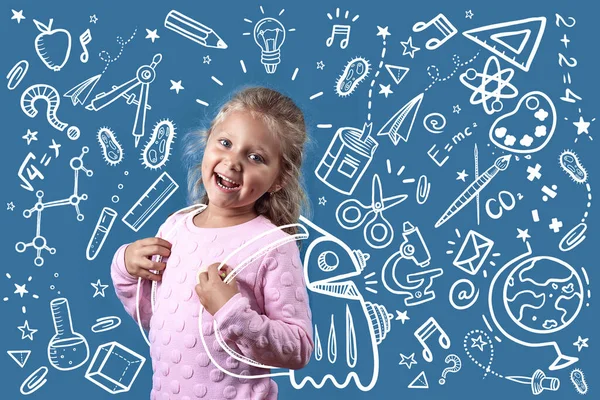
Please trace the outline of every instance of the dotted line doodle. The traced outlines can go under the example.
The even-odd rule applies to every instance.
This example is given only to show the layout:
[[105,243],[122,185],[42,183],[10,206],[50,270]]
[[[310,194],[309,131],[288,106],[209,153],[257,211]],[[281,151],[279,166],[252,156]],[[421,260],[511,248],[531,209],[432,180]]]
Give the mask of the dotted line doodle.
[[370,111],[372,107],[372,96],[373,88],[376,82],[376,80],[380,73],[385,58],[386,52],[386,46],[387,42],[386,42],[385,37],[382,42],[383,47],[381,52],[380,61],[376,73],[375,73],[371,82],[368,94],[368,103],[367,107],[369,111],[367,117],[367,123],[371,121],[371,115]]
[[117,56],[113,58],[107,50],[102,50],[99,54],[99,58],[106,63],[104,70],[102,71],[102,75],[107,70],[110,64],[118,60],[122,54],[125,46],[134,38],[137,32],[137,28],[136,27],[133,33],[128,40],[124,41],[121,36],[117,36],[116,41],[121,47]]
[[[434,85],[438,82],[442,82],[447,80],[451,78],[456,72],[459,68],[468,65],[476,59],[480,52],[478,51],[472,58],[467,61],[463,63],[460,62],[460,56],[456,54],[453,54],[452,61],[455,66],[454,70],[450,74],[445,77],[440,79],[440,74],[439,70],[435,65],[431,65],[427,67],[427,73],[432,80],[431,84],[424,90],[427,91]],[[431,69],[435,70],[435,74],[430,71]]]
[[[463,343],[464,349],[466,353],[470,360],[485,371],[484,378],[490,373],[499,378],[504,378],[502,375],[492,370],[491,367],[494,357],[494,346],[492,341],[489,335],[484,331],[476,329],[469,332],[465,337]],[[478,361],[471,353],[469,349],[471,336],[475,335],[479,335],[484,336],[487,341],[486,345],[489,345],[490,353],[490,358],[486,367]]]
[[589,212],[590,207],[591,209],[592,199],[591,187],[589,183],[586,183],[587,195],[588,201],[586,205],[586,207],[589,209],[584,212],[581,222],[585,222],[586,218],[588,218]]

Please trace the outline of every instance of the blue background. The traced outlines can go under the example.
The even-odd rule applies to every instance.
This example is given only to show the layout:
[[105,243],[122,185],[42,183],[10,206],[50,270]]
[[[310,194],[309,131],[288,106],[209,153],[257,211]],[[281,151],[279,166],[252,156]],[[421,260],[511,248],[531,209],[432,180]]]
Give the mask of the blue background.
[[[378,272],[387,258],[399,248],[402,222],[409,220],[420,229],[431,251],[432,267],[444,269],[444,275],[435,280],[436,300],[408,309],[409,320],[404,324],[392,319],[391,331],[380,346],[380,372],[377,385],[366,394],[351,384],[342,391],[345,398],[411,398],[434,399],[525,398],[532,395],[528,387],[488,375],[468,359],[461,346],[465,334],[472,329],[487,330],[480,315],[487,312],[487,288],[495,270],[526,249],[516,230],[528,228],[534,254],[558,257],[578,269],[587,268],[591,290],[598,275],[593,243],[598,243],[597,219],[593,204],[588,210],[586,186],[573,183],[559,167],[558,156],[565,149],[573,149],[587,169],[592,190],[598,166],[595,143],[584,134],[574,143],[577,128],[571,124],[582,116],[589,122],[598,110],[597,45],[598,30],[595,9],[589,2],[505,1],[485,5],[472,1],[385,2],[380,0],[335,2],[243,1],[135,1],[59,2],[5,1],[2,6],[0,71],[7,73],[18,60],[29,60],[29,72],[16,90],[0,89],[3,130],[2,179],[2,204],[14,202],[14,211],[0,210],[4,273],[0,280],[3,355],[0,359],[4,398],[18,398],[21,381],[42,364],[50,368],[46,385],[29,397],[106,399],[112,396],[83,378],[84,367],[64,373],[49,366],[45,347],[54,333],[48,304],[54,297],[68,297],[76,331],[86,335],[92,356],[98,345],[115,340],[148,358],[131,391],[118,395],[122,398],[148,398],[151,386],[151,364],[147,347],[134,321],[124,311],[110,282],[110,264],[114,251],[122,244],[153,235],[167,215],[186,205],[186,172],[181,162],[183,136],[188,132],[208,125],[220,105],[241,85],[266,85],[290,95],[304,111],[312,143],[308,146],[303,171],[312,209],[311,219],[346,243],[371,254],[365,273]],[[552,98],[558,113],[556,133],[548,145],[529,160],[515,161],[482,192],[481,225],[477,227],[474,202],[437,230],[432,225],[473,178],[473,144],[479,145],[480,174],[503,152],[488,141],[488,129],[498,115],[487,116],[480,105],[469,105],[470,90],[461,84],[457,76],[471,66],[481,71],[489,53],[459,33],[436,51],[425,51],[426,34],[413,34],[411,28],[417,21],[428,21],[441,12],[461,31],[489,24],[540,16],[548,18],[545,33],[529,73],[516,68],[512,82],[519,90],[519,97],[504,101],[504,111],[512,110],[522,94],[538,89]],[[452,54],[458,54],[464,62],[481,50],[479,57],[469,66],[461,67],[448,82],[438,82],[425,95],[408,143],[391,144],[382,136],[376,155],[352,197],[369,204],[372,174],[379,173],[385,197],[407,192],[410,199],[384,213],[397,230],[393,244],[380,251],[366,246],[361,230],[346,231],[335,222],[335,207],[349,197],[333,191],[316,178],[313,172],[339,126],[362,127],[367,118],[367,91],[380,57],[382,39],[377,35],[377,26],[389,26],[385,63],[406,66],[412,69],[400,85],[395,85],[383,67],[374,88],[372,117],[375,132],[401,107],[431,83],[425,69],[434,63],[444,76],[453,69]],[[97,53],[104,48],[114,56],[119,48],[114,37],[128,38],[137,27],[137,34],[103,76],[88,102],[98,93],[134,77],[135,70],[160,52],[163,57],[151,86],[146,138],[156,122],[167,117],[176,123],[177,137],[166,170],[181,187],[137,234],[119,220],[161,172],[143,168],[139,159],[141,146],[134,150],[130,134],[136,109],[120,100],[98,112],[90,112],[62,97],[58,118],[81,129],[81,138],[73,142],[46,122],[43,107],[36,118],[28,118],[20,109],[20,96],[27,87],[41,82],[54,86],[61,94],[105,68]],[[494,343],[496,354],[492,369],[504,375],[530,375],[539,368],[562,381],[558,392],[544,391],[545,398],[565,399],[578,397],[569,380],[569,372],[576,366],[585,371],[592,399],[597,371],[593,315],[596,311],[592,296],[574,323],[554,337],[565,354],[581,358],[574,366],[550,373],[547,368],[555,356],[553,348],[527,348],[505,339]],[[15,252],[15,242],[28,242],[35,232],[35,217],[23,218],[22,211],[35,205],[35,194],[21,188],[17,172],[28,152],[34,152],[39,161],[53,139],[62,145],[59,157],[41,169],[46,179],[32,181],[35,190],[45,190],[44,202],[64,198],[72,194],[73,174],[67,162],[89,146],[83,162],[95,175],[79,177],[80,192],[90,197],[79,205],[86,219],[79,223],[71,206],[43,210],[42,233],[57,251],[53,256],[44,251],[44,266],[33,265],[34,251]],[[496,267],[487,266],[488,278],[473,278],[481,292],[477,304],[465,311],[454,310],[448,303],[448,289],[457,279],[469,277],[453,266],[448,240],[456,241],[455,254],[462,240],[456,239],[455,228],[464,236],[471,228],[495,241]],[[242,36],[254,27],[242,19],[260,20],[260,7],[296,32],[288,32],[277,73],[267,76],[251,36]],[[68,28],[73,40],[70,60],[60,73],[48,70],[36,55],[33,43],[39,32],[31,20],[45,22],[54,17],[54,28]],[[225,51],[205,48],[163,28],[164,17],[173,8],[214,28],[230,47]],[[350,97],[339,98],[332,89],[347,62],[358,55],[367,59],[375,69]],[[443,350],[431,339],[435,362],[425,363],[413,332],[433,315],[453,341],[450,350]],[[84,252],[100,211],[108,205],[120,214],[98,258],[87,261]],[[338,7],[360,17],[352,26],[350,44],[346,49],[325,46],[333,22],[326,17]],[[102,159],[95,132],[108,125],[117,135],[125,151],[125,160],[116,167],[109,167]],[[326,398],[343,394],[330,383],[318,390],[309,385],[294,391],[286,378],[278,378],[281,399]],[[502,190],[524,195],[515,208],[496,221],[485,215],[484,202]],[[448,161],[441,169],[426,154],[434,142],[440,148],[474,121],[479,126],[453,149]],[[566,254],[557,249],[561,237],[578,222],[589,209],[587,240]],[[361,289],[365,299],[385,306],[390,313],[406,310],[401,297],[386,292],[377,273],[376,294]],[[427,174],[432,186],[428,201],[420,206],[414,199],[416,184],[403,184],[401,179],[418,177]],[[432,112],[442,112],[448,121],[443,134],[435,135],[423,129],[423,117]],[[95,335],[90,330],[97,317],[119,315],[124,322],[118,329]],[[451,352],[461,356],[462,371],[448,376],[444,387],[436,383],[446,365],[442,359]],[[78,35],[88,28],[93,32],[88,64],[79,63]],[[6,350],[32,349],[31,357],[21,370],[7,354]],[[571,89],[584,100],[571,104],[560,100],[567,86],[562,75],[571,72]],[[421,370],[426,372],[430,387],[427,391],[406,387]],[[413,59],[402,54],[401,42],[411,36],[419,50]],[[533,182],[527,181],[527,165],[542,164],[542,179]],[[541,186],[558,185],[558,197],[542,203]],[[23,339],[17,327],[26,321],[36,330],[33,341]],[[578,20],[573,29],[555,25],[555,13]],[[558,53],[578,59],[577,67],[569,69],[558,64]],[[414,354],[418,364],[409,369],[399,364],[400,354]],[[109,286],[105,297],[93,296],[96,279]],[[560,233],[554,234],[547,226],[554,216],[565,224]],[[379,83],[390,84],[394,93],[387,98],[378,93]],[[29,129],[40,132],[30,146],[21,138]],[[19,24],[10,18],[12,9],[22,10],[26,18]],[[573,344],[579,335],[590,340],[580,353]],[[29,293],[22,297],[14,293],[15,285],[26,283]],[[154,42],[145,38],[147,29],[158,29],[159,38]],[[182,80],[183,92],[172,92],[170,80]],[[457,170],[468,172],[467,184],[455,179]],[[534,224],[529,210],[538,208],[542,220]],[[571,41],[566,49],[560,40],[566,32]],[[590,123],[589,136],[595,136],[597,122]],[[220,87],[210,79],[214,75],[225,84]],[[198,97],[211,105],[207,108],[195,102]],[[311,101],[309,97],[322,90],[325,94]],[[385,168],[388,158],[393,166],[391,175]],[[243,59],[248,73],[243,73],[238,60]],[[316,124],[332,124],[331,129],[319,129]],[[405,169],[400,178],[394,173],[404,164]],[[93,13],[99,18],[95,25],[88,20]],[[474,12],[473,20],[464,17],[468,9]],[[290,80],[295,68],[300,68],[296,80]],[[323,71],[315,67],[319,60],[325,63]],[[456,104],[463,110],[458,114],[451,112]],[[115,205],[110,199],[115,194],[121,198]],[[209,65],[202,62],[207,54],[212,60]],[[318,198],[324,196],[327,204],[319,205]],[[501,59],[501,68],[513,67]]]

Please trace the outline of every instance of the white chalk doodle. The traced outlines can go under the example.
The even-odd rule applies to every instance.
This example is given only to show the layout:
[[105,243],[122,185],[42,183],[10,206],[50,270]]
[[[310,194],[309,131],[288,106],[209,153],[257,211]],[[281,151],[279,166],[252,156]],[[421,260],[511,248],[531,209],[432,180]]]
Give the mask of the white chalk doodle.
[[427,22],[418,22],[413,26],[412,30],[416,33],[421,32],[427,30],[431,26],[433,26],[442,34],[442,38],[440,39],[436,37],[432,38],[427,41],[425,46],[427,50],[436,50],[445,43],[457,33],[457,30],[452,23],[448,20],[446,16],[440,13],[436,17],[431,20]]
[[492,143],[503,150],[521,154],[528,154],[536,152],[544,148],[550,141],[555,131],[557,120],[556,110],[552,101],[546,94],[539,91],[532,91],[522,96],[514,110],[498,117],[490,128],[489,137]]
[[154,170],[162,168],[169,159],[173,142],[176,136],[175,126],[171,120],[166,119],[158,122],[154,127],[149,140],[142,151],[142,164],[146,167]]
[[569,150],[564,150],[559,157],[559,163],[564,172],[575,182],[579,184],[584,184],[587,180],[587,172],[580,161],[577,155],[573,151]]
[[106,163],[110,166],[115,166],[121,162],[124,157],[124,153],[123,149],[121,145],[117,139],[115,134],[109,127],[103,127],[98,130],[97,135],[97,139],[100,145],[103,158]]
[[53,71],[60,71],[68,61],[71,49],[71,35],[66,29],[52,29],[53,19],[50,19],[48,24],[46,25],[34,19],[33,21],[40,32],[35,39],[35,48],[36,52],[46,67]]
[[341,97],[346,97],[353,93],[360,83],[366,79],[370,71],[370,65],[368,61],[362,57],[357,57],[350,60],[346,65],[342,73],[337,79],[335,89],[336,93]]
[[[500,23],[485,26],[461,32],[464,36],[500,57],[509,63],[527,72],[529,70],[535,56],[544,33],[546,22],[546,17],[537,17],[520,20]],[[520,43],[515,46],[515,38],[520,39]]]

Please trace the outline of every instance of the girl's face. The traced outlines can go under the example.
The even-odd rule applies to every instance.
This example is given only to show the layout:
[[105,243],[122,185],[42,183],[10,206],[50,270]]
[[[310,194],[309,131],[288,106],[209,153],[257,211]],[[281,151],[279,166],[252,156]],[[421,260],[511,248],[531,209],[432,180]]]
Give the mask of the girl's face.
[[254,204],[265,192],[275,190],[280,167],[280,146],[279,139],[273,136],[267,125],[260,119],[254,118],[249,112],[239,111],[233,111],[227,115],[221,123],[215,125],[208,139],[202,162],[202,179],[212,206],[229,209],[237,209],[242,212],[253,211]]

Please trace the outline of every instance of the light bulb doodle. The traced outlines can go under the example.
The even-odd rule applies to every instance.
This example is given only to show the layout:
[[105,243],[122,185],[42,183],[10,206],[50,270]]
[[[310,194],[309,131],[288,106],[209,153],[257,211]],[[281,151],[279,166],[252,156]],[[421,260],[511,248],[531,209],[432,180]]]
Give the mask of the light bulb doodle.
[[285,41],[286,31],[283,25],[278,20],[268,17],[257,22],[254,28],[254,39],[256,43],[261,49],[261,62],[264,66],[267,73],[271,74],[275,73],[277,67],[281,61],[280,56],[280,51],[281,47]]

